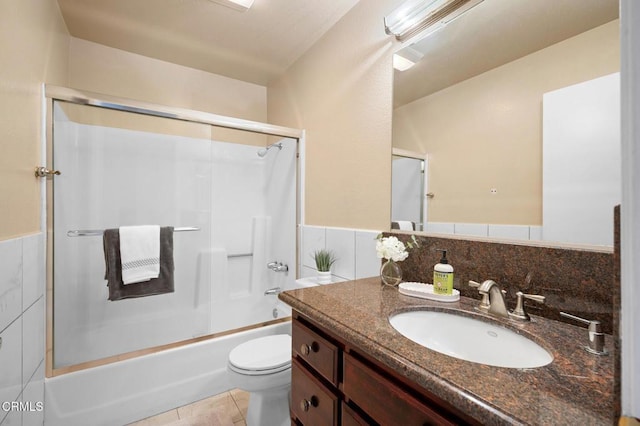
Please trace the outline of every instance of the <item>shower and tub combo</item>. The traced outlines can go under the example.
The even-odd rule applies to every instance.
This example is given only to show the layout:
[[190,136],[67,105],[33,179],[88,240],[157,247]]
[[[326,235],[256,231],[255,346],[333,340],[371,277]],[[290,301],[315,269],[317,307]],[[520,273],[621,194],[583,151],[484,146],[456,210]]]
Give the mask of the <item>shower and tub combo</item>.
[[[296,287],[296,228],[298,221],[298,149],[302,131],[159,106],[146,105],[55,87],[46,87],[47,104],[50,109],[52,167],[61,173],[52,179],[52,198],[46,209],[51,229],[49,257],[52,265],[49,330],[45,403],[46,425],[126,424],[239,386],[252,393],[251,413],[259,417],[270,415],[260,408],[266,382],[274,389],[269,398],[285,389],[290,357],[275,365],[245,363],[243,348],[266,344],[271,349],[291,345],[285,341],[290,333],[290,308],[278,301],[276,293]],[[173,235],[174,287],[172,292],[112,301],[106,283],[102,232],[107,229],[150,224],[175,227]]]

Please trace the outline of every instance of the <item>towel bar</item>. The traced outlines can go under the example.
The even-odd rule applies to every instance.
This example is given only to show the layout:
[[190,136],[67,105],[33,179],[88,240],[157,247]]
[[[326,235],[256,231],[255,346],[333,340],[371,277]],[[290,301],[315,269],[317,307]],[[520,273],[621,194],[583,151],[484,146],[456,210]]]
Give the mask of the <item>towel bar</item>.
[[[102,236],[105,230],[71,230],[67,232],[67,236],[71,237],[98,236]],[[198,231],[201,229],[197,227],[175,227],[174,232]]]

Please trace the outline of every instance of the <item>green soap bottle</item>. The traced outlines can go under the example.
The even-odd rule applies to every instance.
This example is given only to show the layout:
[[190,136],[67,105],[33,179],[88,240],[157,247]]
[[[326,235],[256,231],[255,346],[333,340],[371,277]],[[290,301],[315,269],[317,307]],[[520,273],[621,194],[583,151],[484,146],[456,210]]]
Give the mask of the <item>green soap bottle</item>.
[[437,250],[442,252],[442,257],[439,262],[439,263],[434,266],[433,281],[433,293],[441,295],[451,295],[453,291],[454,267],[450,265],[446,256],[447,254],[447,250],[439,249]]

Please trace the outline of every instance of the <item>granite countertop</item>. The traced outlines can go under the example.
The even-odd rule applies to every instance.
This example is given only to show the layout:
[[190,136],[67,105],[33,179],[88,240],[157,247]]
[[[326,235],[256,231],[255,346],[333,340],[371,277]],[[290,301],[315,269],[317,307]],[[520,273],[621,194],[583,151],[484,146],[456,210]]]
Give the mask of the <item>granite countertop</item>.
[[[380,279],[377,277],[282,292],[280,299],[336,335],[350,342],[364,352],[486,425],[520,424],[541,425],[571,424],[580,425],[614,425],[613,376],[614,353],[607,356],[591,355],[583,349],[587,339],[587,329],[532,315],[532,322],[521,323],[489,317],[474,310],[480,300],[463,297],[457,302],[450,303],[436,302],[402,295],[394,288],[380,286]],[[513,369],[489,366],[457,359],[426,348],[406,338],[391,327],[387,318],[393,313],[423,308],[449,310],[458,310],[463,315],[479,315],[500,323],[532,339],[552,353],[554,361],[546,366],[533,369]],[[606,335],[606,349],[613,352],[612,338]]]

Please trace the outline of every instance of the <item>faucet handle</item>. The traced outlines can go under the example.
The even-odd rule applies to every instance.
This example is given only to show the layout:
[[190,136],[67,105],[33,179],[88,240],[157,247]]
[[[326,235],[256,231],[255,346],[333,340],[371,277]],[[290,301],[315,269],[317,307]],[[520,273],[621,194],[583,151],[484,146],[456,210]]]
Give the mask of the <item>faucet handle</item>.
[[519,290],[516,294],[517,298],[516,306],[513,311],[510,312],[510,317],[520,320],[529,321],[530,317],[525,310],[524,305],[524,299],[527,299],[535,301],[539,303],[544,303],[545,299],[545,296],[539,295],[525,294]]
[[587,325],[588,325],[588,334],[589,342],[588,346],[585,346],[585,350],[593,354],[600,355],[609,355],[605,347],[604,349],[604,334],[601,330],[601,322],[598,320],[590,320],[575,316],[564,312],[560,312],[561,316],[575,320]]
[[[490,306],[490,302],[489,295],[487,292],[479,292],[482,296],[482,300],[480,304],[477,308],[479,310],[483,312],[487,312]],[[470,287],[476,288],[480,289],[481,283],[474,281],[470,280],[468,283]]]
[[532,300],[537,302],[540,303],[544,303],[545,301],[545,296],[540,295],[524,294],[520,292],[517,292],[516,295],[522,294],[522,296],[526,299]]

